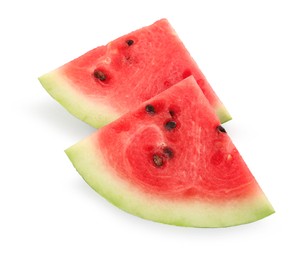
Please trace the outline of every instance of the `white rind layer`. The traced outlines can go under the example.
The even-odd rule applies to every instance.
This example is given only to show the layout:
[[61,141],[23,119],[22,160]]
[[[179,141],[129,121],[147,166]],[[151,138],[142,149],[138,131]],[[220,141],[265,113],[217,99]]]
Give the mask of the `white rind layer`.
[[96,128],[98,128],[111,122],[120,117],[120,114],[116,112],[113,108],[105,104],[104,100],[100,100],[99,98],[93,100],[93,98],[76,90],[76,86],[75,86],[64,76],[61,67],[40,77],[39,80],[42,85],[49,94],[72,114],[90,125]]

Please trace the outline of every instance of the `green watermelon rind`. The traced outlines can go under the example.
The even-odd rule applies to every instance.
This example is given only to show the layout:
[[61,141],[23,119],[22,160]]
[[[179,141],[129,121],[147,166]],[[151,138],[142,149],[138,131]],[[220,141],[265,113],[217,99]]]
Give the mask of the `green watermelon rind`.
[[134,186],[130,184],[130,181],[121,179],[117,174],[104,160],[100,150],[95,145],[97,142],[97,133],[68,148],[65,152],[82,178],[98,193],[111,203],[125,211],[139,217],[157,222],[178,226],[195,227],[224,227],[244,224],[256,221],[274,213],[274,209],[262,191],[258,190],[256,195],[249,197],[237,200],[219,203],[210,203],[198,201],[172,201],[165,198],[157,197],[154,195],[146,194]]
[[[103,100],[95,100],[92,103],[92,98],[84,95],[77,91],[76,91],[74,87],[63,74],[61,68],[50,72],[38,78],[41,84],[48,93],[59,103],[64,107],[72,114],[79,119],[96,128],[98,128],[111,122],[118,118],[120,115],[114,111],[114,109],[109,106],[104,104]],[[101,106],[98,104],[101,103]]]
[[217,115],[221,123],[225,123],[231,120],[232,120],[232,116],[230,115],[228,111],[224,105],[220,105],[215,108],[215,112]]

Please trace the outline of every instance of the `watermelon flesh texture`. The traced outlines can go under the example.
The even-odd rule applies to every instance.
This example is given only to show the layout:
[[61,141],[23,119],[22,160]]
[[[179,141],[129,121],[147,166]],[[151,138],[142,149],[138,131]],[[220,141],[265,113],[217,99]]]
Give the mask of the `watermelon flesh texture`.
[[70,112],[82,120],[97,128],[111,122],[125,113],[135,108],[145,101],[161,92],[190,75],[194,76],[198,84],[214,109],[222,122],[229,121],[231,117],[222,103],[213,90],[208,82],[174,30],[166,19],[162,19],[149,26],[137,30],[112,41],[105,46],[98,47],[53,71],[43,75],[39,79],[44,88],[60,103]]
[[224,227],[252,222],[272,214],[274,210],[228,135],[202,92],[194,78],[190,76],[172,87],[140,105],[137,109],[126,114],[115,121],[101,128],[97,132],[66,150],[66,153],[79,173],[92,188],[116,206],[134,215],[154,221],[173,225],[199,227]]

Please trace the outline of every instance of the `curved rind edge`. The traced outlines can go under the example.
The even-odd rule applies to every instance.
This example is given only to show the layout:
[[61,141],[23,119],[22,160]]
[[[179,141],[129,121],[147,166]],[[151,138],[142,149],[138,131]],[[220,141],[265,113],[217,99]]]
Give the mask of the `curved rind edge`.
[[78,172],[89,185],[98,193],[113,204],[127,212],[145,219],[151,220],[157,222],[179,226],[194,227],[225,227],[239,225],[253,222],[268,216],[275,212],[272,206],[260,188],[255,196],[233,201],[218,203],[206,203],[199,201],[173,201],[147,194],[130,184],[128,181],[120,179],[112,169],[106,164],[100,151],[94,146],[97,141],[97,132],[95,134],[85,139],[66,150],[64,150]]
[[120,115],[113,111],[113,109],[103,104],[99,101],[95,100],[94,102],[87,96],[76,91],[74,86],[69,83],[67,78],[64,77],[59,68],[38,78],[41,84],[48,93],[59,103],[73,115],[81,120],[94,127],[97,128],[101,127],[111,122],[120,116]]

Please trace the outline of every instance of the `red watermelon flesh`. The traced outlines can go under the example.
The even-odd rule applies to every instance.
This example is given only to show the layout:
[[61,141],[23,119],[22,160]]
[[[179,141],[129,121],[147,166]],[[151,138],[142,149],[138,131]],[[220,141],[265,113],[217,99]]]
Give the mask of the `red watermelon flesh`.
[[137,216],[159,222],[176,225],[200,227],[222,227],[252,222],[272,214],[274,210],[228,135],[205,97],[192,75],[172,87],[142,104],[136,109],[124,115],[115,121],[101,128],[94,134],[66,150],[67,154],[75,167],[89,185],[105,198],[120,208]]
[[53,71],[42,76],[39,80],[47,91],[59,102],[74,115],[95,127],[99,127],[110,122],[136,107],[145,101],[161,92],[190,75],[194,76],[198,84],[223,123],[231,119],[230,115],[211,87],[208,82],[174,30],[166,19],[162,19],[149,26],[137,30],[112,41],[105,46],[98,47]]

